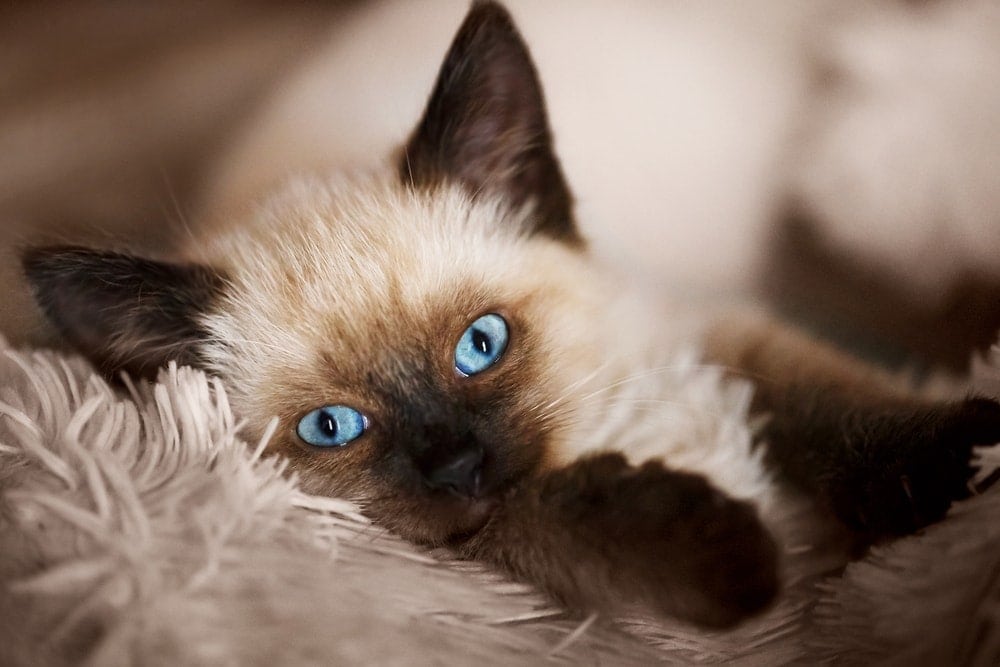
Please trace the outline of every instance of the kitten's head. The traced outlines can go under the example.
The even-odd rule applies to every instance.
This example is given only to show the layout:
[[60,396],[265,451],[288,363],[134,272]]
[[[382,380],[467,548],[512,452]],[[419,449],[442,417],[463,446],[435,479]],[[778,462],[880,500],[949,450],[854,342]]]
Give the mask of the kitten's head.
[[552,409],[586,370],[600,364],[592,332],[577,323],[601,319],[602,287],[592,281],[571,212],[571,198],[553,149],[539,82],[526,48],[506,12],[495,3],[475,3],[451,46],[422,119],[397,157],[394,173],[360,180],[298,181],[251,217],[211,232],[180,265],[78,248],[46,248],[27,253],[24,266],[40,303],[62,334],[105,371],[150,375],[171,359],[207,368],[224,378],[236,410],[256,435],[275,414],[282,420],[271,448],[289,457],[309,490],[363,499],[377,519],[413,539],[439,543],[478,529],[504,491],[545,465],[571,414]]

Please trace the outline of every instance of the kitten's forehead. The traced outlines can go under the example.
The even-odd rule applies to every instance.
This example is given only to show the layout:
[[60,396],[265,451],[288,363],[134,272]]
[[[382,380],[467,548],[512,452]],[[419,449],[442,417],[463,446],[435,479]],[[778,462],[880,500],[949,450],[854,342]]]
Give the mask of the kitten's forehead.
[[490,310],[530,310],[539,299],[558,298],[561,284],[570,283],[578,252],[551,240],[529,238],[525,232],[528,211],[511,211],[497,201],[472,201],[459,187],[428,193],[377,181],[345,186],[302,183],[269,205],[252,225],[232,235],[222,234],[205,249],[214,255],[207,260],[226,265],[234,283],[220,313],[210,323],[220,339],[241,339],[275,352],[261,357],[261,363],[299,369],[315,364],[319,350],[330,356],[343,368],[351,367],[354,350],[359,373],[377,363],[380,350],[388,358],[434,346],[446,350],[474,317]]
[[264,208],[249,228],[217,240],[218,258],[230,265],[230,273],[253,289],[261,289],[261,281],[270,278],[287,293],[291,290],[322,302],[324,310],[342,303],[353,310],[374,300],[385,303],[387,295],[417,303],[426,294],[433,294],[463,278],[489,284],[492,274],[516,269],[526,259],[524,251],[527,212],[510,211],[498,201],[487,200],[472,202],[461,188],[444,188],[431,192],[418,191],[381,180],[367,182],[319,183],[312,181],[298,182]]

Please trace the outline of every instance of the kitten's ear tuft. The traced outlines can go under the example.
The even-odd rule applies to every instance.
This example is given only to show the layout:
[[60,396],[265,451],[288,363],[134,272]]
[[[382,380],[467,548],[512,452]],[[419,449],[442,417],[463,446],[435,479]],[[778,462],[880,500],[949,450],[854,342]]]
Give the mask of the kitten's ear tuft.
[[22,257],[24,272],[43,311],[66,340],[92,360],[98,368],[110,376],[121,370],[150,378],[171,359],[186,365],[200,365],[200,343],[207,337],[199,322],[199,315],[207,311],[222,289],[223,278],[209,267],[165,263],[118,253],[97,251],[76,247],[50,247],[29,250]]
[[507,11],[496,2],[475,1],[446,56],[424,115],[406,146],[398,167],[404,183],[420,187],[451,179],[463,183],[475,196],[482,192],[505,195],[515,207],[532,201],[535,208],[535,231],[575,244],[581,243],[572,216],[572,199],[553,149],[540,82],[526,46]]

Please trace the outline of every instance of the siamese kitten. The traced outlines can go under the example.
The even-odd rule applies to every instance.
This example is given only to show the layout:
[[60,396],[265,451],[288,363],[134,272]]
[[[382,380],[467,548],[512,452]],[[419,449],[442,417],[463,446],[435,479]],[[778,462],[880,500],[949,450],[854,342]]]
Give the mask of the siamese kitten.
[[[506,10],[492,2],[475,2],[449,50],[423,116],[387,174],[302,178],[247,212],[207,228],[179,261],[167,262],[81,248],[41,248],[27,253],[23,264],[39,302],[63,335],[105,371],[150,375],[171,359],[204,368],[224,379],[235,410],[258,436],[274,414],[281,422],[269,450],[289,458],[307,491],[356,498],[380,524],[417,543],[449,546],[462,556],[491,564],[542,588],[568,607],[614,611],[633,603],[705,626],[726,627],[767,607],[779,591],[786,534],[781,503],[808,499],[816,509],[807,521],[844,530],[857,545],[904,534],[942,517],[953,500],[967,495],[972,446],[1000,441],[1000,405],[982,398],[939,404],[906,393],[880,372],[761,319],[737,318],[703,330],[707,365],[684,352],[691,340],[682,318],[598,269],[574,223],[572,198],[557,159],[534,66]],[[750,398],[748,381],[755,380],[751,409],[770,417],[755,433],[734,415]]]

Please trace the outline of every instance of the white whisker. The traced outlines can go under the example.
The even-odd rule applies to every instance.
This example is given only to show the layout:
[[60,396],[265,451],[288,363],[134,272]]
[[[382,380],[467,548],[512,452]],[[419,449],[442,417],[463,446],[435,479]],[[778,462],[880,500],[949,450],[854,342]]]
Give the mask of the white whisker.
[[573,391],[584,385],[593,379],[608,367],[608,362],[595,368],[592,372],[580,379],[575,381],[565,388],[560,396],[543,406],[537,406],[537,409],[542,412],[546,412],[555,407],[561,402],[567,399]]

